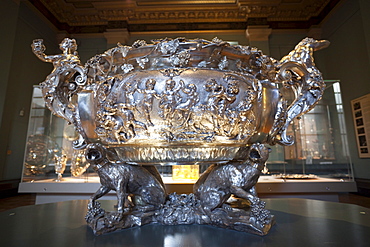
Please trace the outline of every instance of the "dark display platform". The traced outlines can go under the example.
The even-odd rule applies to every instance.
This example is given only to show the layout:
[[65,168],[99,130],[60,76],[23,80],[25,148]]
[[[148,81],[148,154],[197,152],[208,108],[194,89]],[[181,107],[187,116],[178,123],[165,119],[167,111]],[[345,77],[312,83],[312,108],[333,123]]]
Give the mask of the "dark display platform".
[[[224,246],[228,247],[255,246],[369,246],[370,240],[370,209],[356,205],[305,199],[283,198],[285,199],[262,199],[267,202],[267,207],[276,217],[276,223],[267,236],[262,237],[246,233],[203,225],[164,226],[157,224],[147,225],[99,236],[95,236],[86,223],[84,217],[87,210],[87,200],[79,200],[20,207],[0,213],[0,245],[5,247],[40,246],[56,247],[63,246],[74,247],[83,246],[96,247],[100,246],[141,247],[199,247],[204,246],[211,247]],[[112,210],[116,201],[101,201],[102,207],[108,210]]]

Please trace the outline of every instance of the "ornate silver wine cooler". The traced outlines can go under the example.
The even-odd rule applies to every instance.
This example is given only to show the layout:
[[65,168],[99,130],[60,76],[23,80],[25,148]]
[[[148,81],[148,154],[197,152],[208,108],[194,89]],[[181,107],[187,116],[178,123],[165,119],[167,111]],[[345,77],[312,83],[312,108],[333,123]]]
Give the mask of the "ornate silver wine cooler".
[[[257,195],[255,186],[271,150],[264,145],[293,145],[293,137],[286,134],[287,129],[292,120],[311,110],[321,98],[325,86],[321,74],[314,64],[313,51],[327,47],[328,41],[305,38],[286,56],[279,61],[265,55],[258,49],[247,46],[233,45],[216,38],[210,41],[200,39],[188,40],[184,38],[155,40],[150,45],[140,39],[131,46],[119,45],[89,59],[84,66],[80,64],[75,39],[65,38],[60,45],[63,54],[46,55],[43,40],[35,40],[32,45],[34,54],[43,61],[53,63],[54,69],[41,84],[43,95],[48,108],[56,115],[73,124],[78,131],[79,137],[74,143],[74,149],[85,150],[85,155],[100,177],[101,187],[90,199],[86,220],[96,234],[152,223],[169,225],[186,224],[205,224],[263,235],[267,234],[274,222],[274,218]],[[194,194],[168,194],[156,167],[162,165],[189,165],[210,164],[209,168],[204,172],[194,186]],[[112,190],[117,192],[117,211],[107,213],[96,200]],[[293,96],[288,99],[282,92],[290,91]]]

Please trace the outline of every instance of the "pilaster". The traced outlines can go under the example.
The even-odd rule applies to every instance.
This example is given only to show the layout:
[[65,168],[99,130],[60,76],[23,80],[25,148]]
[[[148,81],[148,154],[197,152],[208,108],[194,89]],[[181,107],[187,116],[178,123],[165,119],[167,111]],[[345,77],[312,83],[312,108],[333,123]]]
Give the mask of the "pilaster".
[[107,48],[110,48],[117,45],[118,41],[119,42],[122,44],[126,44],[130,36],[130,35],[129,31],[125,28],[123,29],[107,29],[107,32],[104,32],[104,37],[106,38],[107,42]]
[[254,47],[258,47],[259,49],[263,51],[263,53],[267,55],[270,53],[269,46],[269,35],[271,34],[272,30],[269,26],[249,26],[246,30],[246,36],[249,41],[249,45]]

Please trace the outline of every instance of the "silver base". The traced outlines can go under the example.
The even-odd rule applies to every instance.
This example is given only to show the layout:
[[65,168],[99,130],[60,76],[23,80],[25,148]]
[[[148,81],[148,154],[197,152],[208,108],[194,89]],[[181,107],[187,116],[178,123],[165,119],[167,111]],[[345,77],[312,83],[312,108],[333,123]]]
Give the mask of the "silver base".
[[[106,212],[97,202],[96,207],[89,209],[85,218],[95,235],[99,235],[115,231],[142,225],[154,223],[158,223],[164,225],[186,225],[197,224],[208,225],[250,233],[262,236],[266,235],[275,223],[275,218],[268,210],[264,209],[265,203],[261,200],[258,205],[251,206],[247,201],[240,198],[235,199],[233,202],[225,204],[222,208],[218,208],[214,210],[211,216],[207,215],[201,207],[201,202],[192,194],[183,194],[179,195],[175,193],[169,195],[164,206],[156,210],[144,210],[141,208],[133,208],[128,211],[123,213],[113,212]],[[263,220],[259,215],[263,214]]]

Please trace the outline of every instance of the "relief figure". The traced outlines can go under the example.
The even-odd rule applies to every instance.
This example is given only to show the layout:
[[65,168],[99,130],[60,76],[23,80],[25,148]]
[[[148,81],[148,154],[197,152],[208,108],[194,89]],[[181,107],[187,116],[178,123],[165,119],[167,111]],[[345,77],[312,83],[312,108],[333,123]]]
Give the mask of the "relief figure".
[[112,106],[107,104],[107,105],[103,107],[103,109],[97,112],[96,120],[98,124],[98,127],[96,128],[96,132],[100,137],[101,138],[107,142],[119,142],[120,139],[119,132],[121,128],[122,122],[121,122],[117,119],[115,115],[116,113],[116,109]]
[[225,110],[226,108],[225,103],[227,98],[226,91],[225,87],[224,86],[217,83],[215,79],[212,79],[208,80],[205,86],[205,90],[210,93],[209,94],[207,100],[207,109],[210,114],[212,123],[213,125],[214,132],[220,135],[223,135],[224,131],[223,126],[224,128],[225,116]]
[[122,89],[123,89],[124,103],[132,108],[134,108],[136,105],[134,94],[137,90],[137,82],[135,79],[134,81],[128,80],[123,84]]
[[181,90],[186,94],[186,98],[185,102],[182,102],[177,105],[175,109],[181,116],[182,122],[180,125],[181,126],[188,122],[191,117],[193,108],[199,101],[198,93],[197,92],[197,88],[195,84],[188,84]]
[[98,111],[97,118],[97,122],[100,124],[96,131],[99,136],[109,142],[115,142],[120,144],[129,140],[133,138],[137,135],[137,131],[142,131],[147,132],[147,128],[145,124],[141,122],[136,120],[130,106],[123,103],[117,103],[112,106],[107,104],[102,111]]
[[150,114],[152,110],[154,98],[160,99],[160,97],[155,89],[156,81],[155,79],[148,79],[145,83],[145,89],[142,89],[138,88],[137,91],[142,94],[143,94],[143,99],[141,100],[141,104],[143,112],[145,116],[148,126],[154,126],[154,125],[151,120]]
[[167,125],[172,125],[170,121],[173,119],[173,115],[177,104],[181,99],[181,94],[180,96],[179,91],[184,87],[184,83],[181,79],[178,86],[175,89],[175,86],[176,82],[172,79],[168,79],[166,82],[165,86],[165,90],[163,91],[161,95],[161,99],[159,103],[160,111],[159,113],[162,118],[169,124]]
[[257,96],[255,91],[250,87],[249,87],[247,91],[244,92],[245,96],[244,95],[244,99],[241,100],[236,108],[237,108],[239,112],[237,122],[234,126],[235,129],[237,129],[237,135],[238,139],[243,139],[247,135],[251,135],[254,128],[253,122],[255,118],[252,108]]
[[117,116],[121,119],[122,123],[119,130],[117,130],[120,138],[119,137],[119,142],[122,141],[126,141],[130,139],[135,137],[136,135],[137,130],[142,130],[146,132],[147,132],[147,126],[143,123],[139,121],[136,120],[132,111],[129,105],[123,103],[119,103],[115,105],[115,106],[117,110]]

